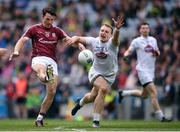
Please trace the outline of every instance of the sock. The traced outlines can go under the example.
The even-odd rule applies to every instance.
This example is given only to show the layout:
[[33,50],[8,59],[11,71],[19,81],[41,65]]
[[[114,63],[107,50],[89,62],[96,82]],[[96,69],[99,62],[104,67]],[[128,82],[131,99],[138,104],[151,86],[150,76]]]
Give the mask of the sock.
[[98,113],[93,113],[93,121],[100,121],[100,114]]
[[40,112],[37,118],[38,121],[43,120],[43,118],[45,114],[41,113]]
[[159,110],[155,112],[155,117],[159,120],[161,121],[164,116],[164,115],[161,110]]
[[128,96],[133,94],[137,92],[139,90],[125,90],[123,91],[122,92],[122,96]]
[[80,100],[79,105],[82,106],[84,105],[84,97]]

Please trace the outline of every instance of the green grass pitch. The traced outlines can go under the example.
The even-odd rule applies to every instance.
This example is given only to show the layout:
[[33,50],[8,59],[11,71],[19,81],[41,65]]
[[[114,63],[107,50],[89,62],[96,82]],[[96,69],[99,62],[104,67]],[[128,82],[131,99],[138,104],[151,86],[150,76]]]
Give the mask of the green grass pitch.
[[180,131],[180,121],[173,121],[169,123],[163,123],[156,121],[152,121],[134,120],[130,121],[118,120],[102,120],[100,128],[93,128],[91,127],[92,123],[92,121],[72,121],[53,119],[46,119],[44,124],[45,126],[41,128],[38,128],[34,126],[34,120],[32,120],[28,119],[28,120],[15,119],[9,120],[11,119],[1,119],[0,122],[0,131],[135,131],[165,131]]

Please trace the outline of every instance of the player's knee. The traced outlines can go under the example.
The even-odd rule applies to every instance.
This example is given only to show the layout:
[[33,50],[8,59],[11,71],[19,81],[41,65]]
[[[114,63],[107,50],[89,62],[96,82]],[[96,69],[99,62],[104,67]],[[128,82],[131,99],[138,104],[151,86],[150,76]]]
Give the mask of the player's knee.
[[108,88],[104,86],[101,86],[100,89],[99,89],[102,94],[107,94],[108,92]]
[[37,73],[38,78],[42,81],[44,81],[46,76],[43,72],[38,72],[40,73]]

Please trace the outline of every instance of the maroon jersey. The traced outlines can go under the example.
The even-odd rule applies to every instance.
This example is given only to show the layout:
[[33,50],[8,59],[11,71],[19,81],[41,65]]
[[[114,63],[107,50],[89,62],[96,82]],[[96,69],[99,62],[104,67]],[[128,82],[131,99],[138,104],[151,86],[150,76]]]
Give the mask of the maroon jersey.
[[56,47],[59,40],[61,40],[67,36],[65,32],[59,28],[58,27],[54,27],[48,28],[44,27],[42,24],[38,24],[33,26],[32,26],[24,33],[23,37],[27,37],[31,39],[32,41],[32,57],[40,56],[44,56],[49,57],[56,61],[57,61],[56,56]]

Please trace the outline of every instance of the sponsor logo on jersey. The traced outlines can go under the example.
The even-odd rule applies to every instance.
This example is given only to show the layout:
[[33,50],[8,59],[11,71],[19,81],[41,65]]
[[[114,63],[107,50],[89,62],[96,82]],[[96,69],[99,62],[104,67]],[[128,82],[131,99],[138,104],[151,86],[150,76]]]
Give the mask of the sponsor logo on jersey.
[[52,37],[55,38],[56,36],[56,34],[54,33],[52,33]]
[[103,52],[98,53],[94,54],[98,57],[96,58],[102,59],[106,59],[107,58],[107,54]]
[[106,59],[108,55],[108,51],[107,47],[103,47],[99,46],[101,47],[97,46],[94,51],[97,58],[102,59]]
[[50,36],[50,32],[45,32],[45,36],[48,37]]
[[54,44],[58,42],[56,40],[52,41],[48,41],[43,39],[44,38],[40,38],[38,41],[44,44]]
[[144,51],[148,53],[153,53],[154,52],[154,48],[150,45],[148,44],[145,48],[144,46]]

